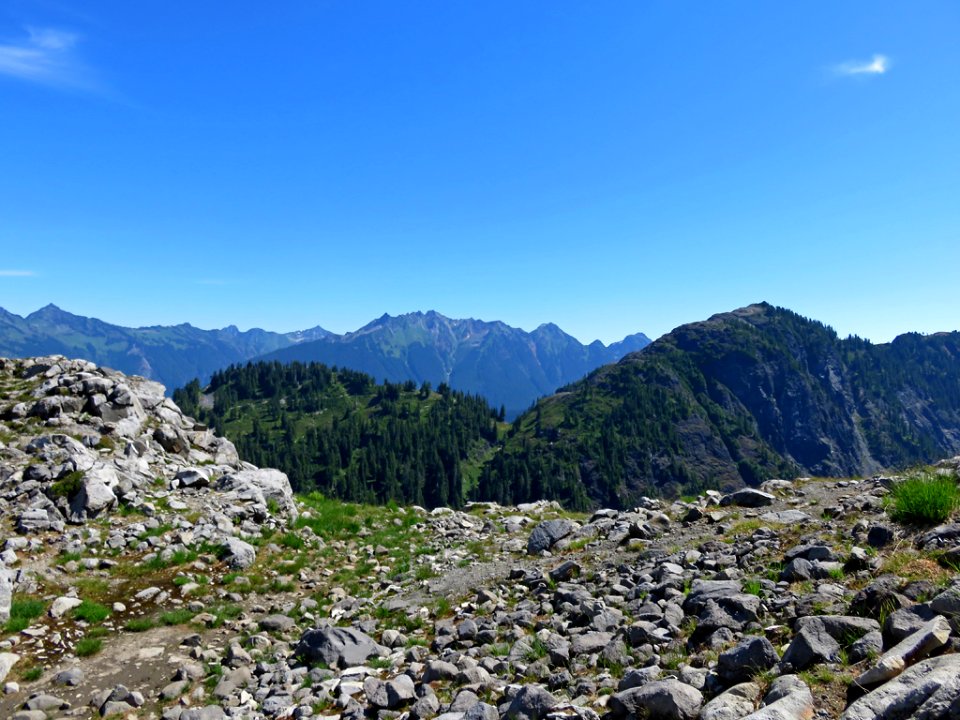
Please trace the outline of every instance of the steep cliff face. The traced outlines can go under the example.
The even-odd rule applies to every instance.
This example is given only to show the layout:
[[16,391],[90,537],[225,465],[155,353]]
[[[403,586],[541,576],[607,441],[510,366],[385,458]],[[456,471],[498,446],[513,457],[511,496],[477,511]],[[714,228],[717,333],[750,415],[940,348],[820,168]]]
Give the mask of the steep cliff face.
[[815,475],[836,477],[869,474],[887,468],[931,461],[960,452],[960,333],[901,336],[888,345],[874,345],[855,337],[841,340],[831,328],[763,302],[678,328],[646,348],[600,370],[541,403],[519,421],[499,466],[489,468],[483,482],[503,484],[543,466],[553,472],[576,473],[593,501],[629,503],[630,499],[652,490],[680,493],[712,486],[730,488],[778,476]]

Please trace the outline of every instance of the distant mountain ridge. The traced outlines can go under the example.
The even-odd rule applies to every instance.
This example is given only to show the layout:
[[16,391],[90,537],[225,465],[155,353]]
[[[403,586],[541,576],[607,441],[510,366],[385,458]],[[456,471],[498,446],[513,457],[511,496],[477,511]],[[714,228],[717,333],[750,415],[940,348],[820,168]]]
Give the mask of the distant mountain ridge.
[[676,328],[639,352],[633,353],[542,400],[516,421],[503,450],[486,465],[478,496],[502,497],[507,502],[559,496],[574,504],[627,507],[645,493],[694,493],[703,488],[755,485],[770,477],[794,477],[800,474],[840,477],[856,476],[933,461],[960,453],[960,333],[904,334],[887,344],[875,345],[856,337],[841,339],[828,326],[763,302]]
[[639,332],[607,347],[598,341],[584,345],[552,323],[541,325],[530,333],[498,321],[489,322],[473,319],[451,319],[434,311],[410,313],[394,317],[386,314],[354,332],[343,335],[332,335],[267,353],[257,360],[317,362],[364,372],[379,380],[445,383],[458,390],[483,396],[495,407],[504,406],[508,415],[513,416],[527,408],[537,399],[605,364],[610,363],[649,344],[649,338]]
[[126,373],[139,375],[162,382],[169,392],[197,377],[208,378],[216,370],[295,343],[318,339],[328,333],[321,327],[290,333],[276,333],[254,328],[243,332],[234,326],[216,330],[203,330],[186,323],[174,326],[159,326],[128,328],[72,314],[50,304],[24,317],[0,309],[0,356],[21,357],[56,354],[85,359]]
[[252,360],[315,361],[363,372],[392,382],[445,383],[458,390],[483,396],[495,407],[505,406],[511,417],[523,411],[537,399],[651,342],[640,332],[608,347],[597,341],[585,346],[553,324],[545,324],[529,333],[501,322],[450,319],[434,311],[410,313],[395,318],[385,314],[354,332],[339,336],[318,326],[298,332],[279,333],[256,329],[241,331],[235,326],[203,331],[188,324],[129,328],[66,312],[52,304],[23,317],[0,308],[0,356],[21,357],[54,354],[85,358],[96,363],[163,382],[169,393],[196,378],[205,383],[215,371]]

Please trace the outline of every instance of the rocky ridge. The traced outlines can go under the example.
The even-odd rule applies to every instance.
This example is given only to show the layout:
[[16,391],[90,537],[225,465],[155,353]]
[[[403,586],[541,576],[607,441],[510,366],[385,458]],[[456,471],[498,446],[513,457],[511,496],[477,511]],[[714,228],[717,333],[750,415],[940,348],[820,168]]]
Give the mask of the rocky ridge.
[[[891,521],[884,508],[892,478],[843,481],[774,481],[724,496],[711,491],[687,503],[644,498],[631,510],[573,515],[546,501],[511,508],[476,502],[463,511],[360,507],[292,496],[283,474],[242,464],[230,444],[183,415],[155,383],[56,357],[0,362],[0,503],[3,532],[0,615],[7,623],[0,647],[0,715],[21,720],[74,717],[148,717],[172,720],[329,717],[388,720],[497,720],[501,718],[829,718],[956,717],[960,712],[958,635],[960,524],[915,530]],[[940,469],[955,477],[959,460]]]

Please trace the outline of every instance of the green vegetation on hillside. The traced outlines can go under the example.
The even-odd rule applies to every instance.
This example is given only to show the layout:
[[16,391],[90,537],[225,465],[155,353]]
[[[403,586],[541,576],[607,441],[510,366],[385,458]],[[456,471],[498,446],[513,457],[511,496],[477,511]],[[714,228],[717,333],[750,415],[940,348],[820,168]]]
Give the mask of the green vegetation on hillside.
[[467,497],[513,504],[545,498],[558,499],[570,508],[631,506],[643,495],[679,496],[711,488],[728,489],[801,474],[846,477],[925,463],[960,452],[960,333],[901,336],[888,345],[875,345],[856,337],[841,340],[831,328],[783,309],[762,303],[681,327],[645,348],[542,400],[509,425],[498,425],[496,414],[483,400],[441,386],[434,393],[428,385],[376,383],[366,374],[319,365],[263,363],[231,368],[215,375],[204,399],[196,381],[174,395],[179,405],[234,441],[244,460],[285,470],[296,488],[354,501],[459,506]]
[[356,502],[417,504],[460,507],[475,483],[483,462],[497,442],[499,414],[481,398],[457,392],[442,384],[434,391],[428,385],[377,383],[370,376],[350,370],[331,368],[317,363],[284,365],[276,362],[234,366],[214,374],[203,402],[199,383],[195,380],[173,395],[181,409],[213,426],[216,431],[234,441],[241,456],[256,465],[278,467],[287,473],[297,492],[320,491],[326,495]]
[[515,422],[501,454],[485,467],[478,490],[479,496],[508,494],[516,501],[538,498],[540,487],[524,481],[546,473],[583,488],[595,504],[624,506],[644,494],[689,494],[709,487],[728,488],[801,474],[851,476],[928,462],[960,451],[960,333],[901,336],[888,345],[874,345],[855,336],[842,341],[831,328],[783,309],[761,304],[681,327],[642,350],[543,400]]

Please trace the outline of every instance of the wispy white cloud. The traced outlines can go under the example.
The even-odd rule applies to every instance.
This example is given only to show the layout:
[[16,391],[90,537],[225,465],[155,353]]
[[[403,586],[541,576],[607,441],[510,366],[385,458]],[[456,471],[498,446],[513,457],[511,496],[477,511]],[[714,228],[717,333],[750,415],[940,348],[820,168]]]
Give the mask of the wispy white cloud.
[[833,69],[836,74],[848,76],[867,75],[882,75],[889,71],[891,64],[890,59],[886,56],[877,53],[870,61],[848,61],[835,66]]
[[35,271],[26,270],[4,269],[0,269],[0,277],[35,277],[36,275]]
[[27,37],[14,41],[0,43],[0,74],[31,82],[54,86],[87,89],[94,89],[96,85],[94,76],[75,51],[79,38],[76,34],[51,28],[41,28],[27,27]]

